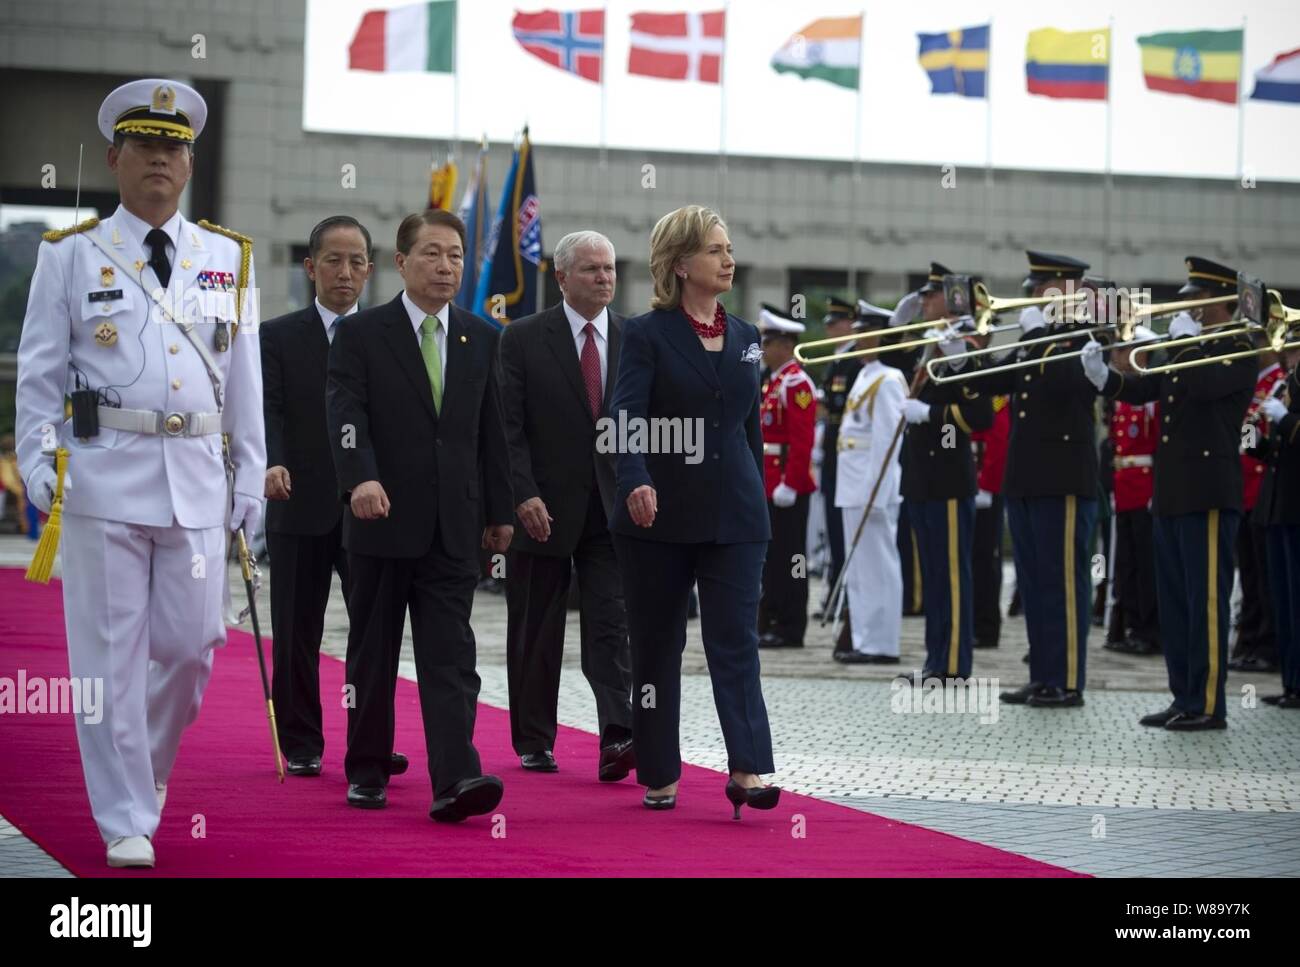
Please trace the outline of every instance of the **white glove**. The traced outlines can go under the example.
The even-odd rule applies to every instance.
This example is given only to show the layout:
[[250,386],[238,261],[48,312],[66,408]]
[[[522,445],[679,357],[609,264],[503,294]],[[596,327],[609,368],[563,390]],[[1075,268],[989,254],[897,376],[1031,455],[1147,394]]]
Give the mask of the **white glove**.
[[794,505],[798,496],[795,490],[783,482],[780,482],[774,489],[772,496],[772,503],[779,508],[788,508]]
[[914,321],[921,308],[921,297],[919,292],[912,292],[901,299],[891,316],[889,323],[890,327],[906,325]]
[[1027,334],[1046,325],[1046,321],[1041,308],[1036,306],[1030,306],[1021,310],[1019,319],[1019,323],[1023,333]]
[[1169,326],[1168,333],[1171,338],[1182,338],[1200,335],[1202,327],[1190,314],[1184,311],[1175,315]]
[[49,514],[51,510],[57,481],[57,475],[54,467],[47,463],[41,463],[33,472],[26,485],[26,494],[27,500],[43,513]]
[[233,532],[243,527],[246,540],[252,541],[260,524],[262,516],[262,500],[237,492],[233,496],[233,505],[229,523],[229,530]]
[[1274,397],[1269,397],[1259,404],[1259,412],[1272,423],[1276,423],[1286,416],[1288,412],[1287,406],[1281,400]]
[[965,340],[954,328],[950,328],[945,335],[946,337],[939,342],[939,348],[944,356],[952,356],[957,354],[966,352],[968,348]]
[[976,495],[974,504],[976,509],[988,509],[992,507],[993,501],[993,494],[984,490],[979,490]]
[[1103,390],[1109,377],[1109,368],[1106,362],[1102,357],[1102,345],[1094,340],[1091,340],[1084,346],[1080,357],[1085,374],[1089,380],[1099,391]]
[[909,424],[919,424],[928,422],[930,418],[930,405],[919,400],[910,398],[903,401],[903,416]]

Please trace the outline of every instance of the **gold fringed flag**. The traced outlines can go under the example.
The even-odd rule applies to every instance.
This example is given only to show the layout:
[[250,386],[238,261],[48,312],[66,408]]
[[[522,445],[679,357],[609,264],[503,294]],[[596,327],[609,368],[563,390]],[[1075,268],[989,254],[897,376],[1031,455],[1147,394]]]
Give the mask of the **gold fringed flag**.
[[56,451],[56,486],[49,517],[43,530],[34,556],[25,576],[27,580],[37,583],[48,584],[53,568],[60,536],[64,494],[64,484],[69,454],[67,449],[61,448]]
[[428,209],[452,210],[453,199],[458,178],[458,167],[450,157],[442,167],[431,166],[429,201]]

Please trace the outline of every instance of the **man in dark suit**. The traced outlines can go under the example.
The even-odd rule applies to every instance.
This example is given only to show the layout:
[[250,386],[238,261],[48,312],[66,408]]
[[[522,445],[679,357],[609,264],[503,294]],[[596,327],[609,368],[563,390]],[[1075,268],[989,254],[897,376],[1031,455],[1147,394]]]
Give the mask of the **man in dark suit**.
[[326,218],[311,231],[304,267],[316,291],[309,307],[263,323],[260,337],[268,455],[265,494],[268,499],[266,529],[268,550],[275,573],[270,592],[273,651],[272,695],[277,709],[278,732],[289,775],[319,776],[324,745],[319,688],[319,652],[333,572],[337,572],[346,602],[349,584],[346,555],[342,547],[342,508],[335,488],[333,463],[325,421],[326,358],[339,322],[356,311],[361,290],[373,271],[370,234],[355,218],[340,215]]
[[618,366],[622,319],[608,310],[617,283],[613,245],[597,232],[583,231],[564,236],[552,257],[564,301],[550,309],[514,322],[502,332],[500,351],[502,397],[517,517],[523,526],[515,532],[505,580],[508,611],[507,656],[512,742],[524,768],[550,773],[559,769],[553,754],[566,605],[572,569],[577,569],[580,610],[582,668],[596,699],[601,751],[597,777],[602,781],[621,781],[635,764],[631,739],[631,672],[621,579],[607,524],[615,498],[614,454],[596,452],[597,423],[607,412]]
[[465,229],[458,217],[437,209],[406,216],[396,235],[396,264],[406,286],[395,300],[357,314],[340,325],[330,351],[327,393],[327,419],[340,493],[347,502],[342,539],[349,553],[351,620],[347,656],[347,681],[355,691],[348,722],[348,803],[363,808],[384,807],[394,732],[393,696],[408,605],[429,767],[435,799],[429,816],[439,822],[454,822],[495,809],[503,792],[499,778],[483,775],[472,739],[480,683],[470,620],[480,546],[504,554],[512,536],[513,505],[496,367],[498,332],[492,325],[451,305],[462,277]]

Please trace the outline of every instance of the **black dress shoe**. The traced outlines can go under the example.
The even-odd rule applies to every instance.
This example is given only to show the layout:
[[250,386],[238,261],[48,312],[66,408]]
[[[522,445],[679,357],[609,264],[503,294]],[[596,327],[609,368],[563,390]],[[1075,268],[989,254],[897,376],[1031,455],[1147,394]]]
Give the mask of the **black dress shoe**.
[[286,771],[289,775],[308,777],[313,777],[321,775],[321,756],[295,756],[287,759],[286,764]]
[[1182,713],[1172,705],[1165,710],[1143,716],[1139,721],[1141,725],[1151,727],[1163,727],[1172,719],[1182,714]]
[[1202,714],[1197,715],[1191,714],[1180,714],[1170,719],[1165,725],[1165,729],[1169,731],[1196,731],[1225,729],[1227,724],[1225,719]]
[[973,643],[973,648],[980,649],[991,649],[1000,647],[998,641],[983,641],[976,639]]
[[1234,666],[1230,663],[1229,667],[1243,672],[1270,673],[1277,670],[1276,664],[1268,658],[1255,655],[1249,655],[1240,659],[1239,663]]
[[851,650],[846,652],[837,652],[833,653],[833,657],[836,662],[844,664],[857,664],[870,663],[873,656]]
[[751,788],[743,787],[730,777],[724,791],[727,799],[734,807],[733,819],[738,821],[741,817],[741,807],[747,805],[753,809],[768,810],[775,808],[779,801],[780,788],[776,786],[762,786]]
[[386,790],[382,787],[366,787],[350,784],[347,791],[347,803],[353,807],[367,809],[379,809],[386,807]]
[[406,755],[399,753],[393,753],[391,757],[390,771],[390,775],[400,775],[405,773],[409,767],[409,761]]
[[1084,706],[1084,699],[1081,690],[1070,690],[1053,687],[1044,687],[1033,692],[1027,698],[1025,704],[1032,707],[1041,708],[1070,708]]
[[1282,699],[1286,698],[1289,693],[1285,694],[1281,694],[1265,696],[1262,696],[1262,701],[1267,704],[1275,706],[1279,705]]
[[521,765],[524,769],[532,771],[549,773],[558,772],[558,765],[552,753],[548,750],[528,753],[521,755]]
[[447,796],[435,800],[430,811],[430,818],[438,822],[450,823],[459,822],[471,816],[483,814],[491,811],[500,803],[503,793],[503,783],[495,776],[487,775],[463,780],[455,785]]
[[676,804],[676,794],[652,796],[648,789],[643,798],[643,806],[648,809],[657,811],[674,809]]
[[635,766],[636,763],[632,740],[630,738],[601,747],[598,771],[598,780],[602,782],[617,782],[625,778]]
[[897,656],[878,654],[867,654],[868,663],[877,664],[899,664],[901,659]]
[[1278,708],[1287,709],[1300,709],[1300,692],[1291,692],[1280,696],[1276,704]]
[[803,648],[803,642],[790,642],[774,632],[769,632],[760,637],[758,643],[758,648]]
[[1026,704],[1031,696],[1040,689],[1044,687],[1039,683],[1032,682],[1015,690],[1003,692],[999,695],[999,699],[1002,703],[1015,705]]
[[1125,652],[1130,650],[1128,641],[1125,639],[1116,639],[1108,637],[1104,642],[1102,647],[1107,650],[1118,652]]

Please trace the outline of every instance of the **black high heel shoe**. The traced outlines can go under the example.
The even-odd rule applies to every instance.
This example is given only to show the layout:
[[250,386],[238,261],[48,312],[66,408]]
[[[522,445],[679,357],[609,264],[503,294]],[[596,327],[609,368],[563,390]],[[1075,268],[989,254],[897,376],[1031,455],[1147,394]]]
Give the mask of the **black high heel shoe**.
[[734,806],[734,820],[739,820],[741,816],[741,806],[746,805],[754,809],[767,810],[775,808],[779,802],[780,788],[776,786],[762,786],[754,788],[747,788],[742,786],[733,779],[729,778],[725,791],[726,797]]
[[643,804],[647,809],[656,810],[667,810],[675,808],[676,800],[676,794],[671,794],[659,796],[652,796],[647,789],[643,799]]

